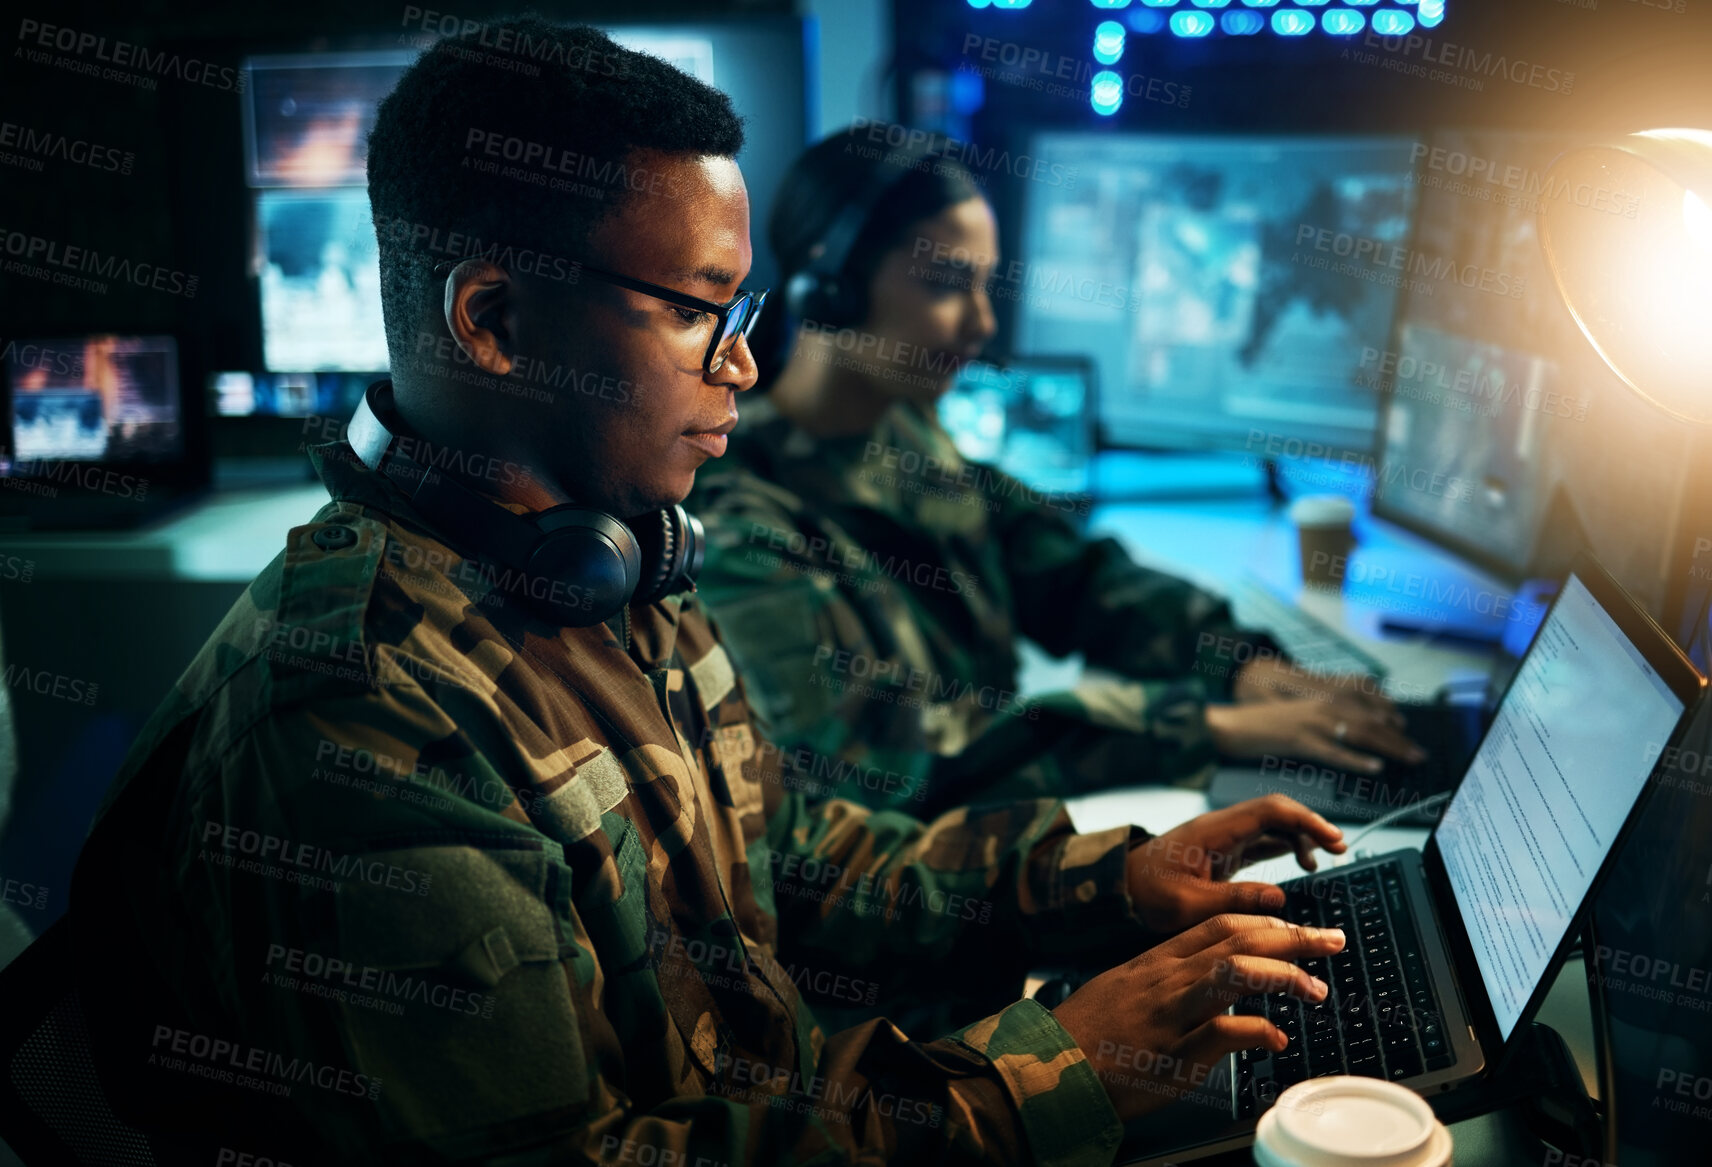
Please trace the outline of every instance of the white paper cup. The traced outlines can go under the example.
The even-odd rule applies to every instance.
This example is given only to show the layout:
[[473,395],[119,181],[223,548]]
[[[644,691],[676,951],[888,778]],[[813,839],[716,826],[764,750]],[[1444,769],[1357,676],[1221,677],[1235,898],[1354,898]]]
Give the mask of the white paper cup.
[[1257,1167],[1451,1167],[1452,1136],[1419,1095],[1401,1085],[1376,1079],[1351,1076],[1330,1076],[1302,1082],[1285,1090],[1259,1121],[1253,1151]]

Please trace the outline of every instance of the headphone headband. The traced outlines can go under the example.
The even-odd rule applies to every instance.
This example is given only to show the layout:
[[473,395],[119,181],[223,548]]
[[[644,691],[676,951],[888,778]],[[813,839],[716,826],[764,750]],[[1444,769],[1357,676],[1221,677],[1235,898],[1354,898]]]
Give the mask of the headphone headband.
[[918,164],[937,154],[937,149],[928,144],[907,142],[894,153],[888,153],[881,166],[870,172],[854,198],[845,203],[821,237],[822,251],[805,270],[828,276],[842,275],[853,248],[872,213],[886,194],[913,172]]
[[[796,317],[834,325],[854,324],[862,314],[866,290],[849,285],[847,269],[854,247],[875,209],[887,194],[925,162],[941,153],[930,137],[925,143],[912,136],[894,150],[888,147],[882,163],[868,174],[851,199],[845,202],[814,246],[820,249],[804,268],[791,276],[786,288],[786,308]],[[854,137],[854,127],[846,134]]]

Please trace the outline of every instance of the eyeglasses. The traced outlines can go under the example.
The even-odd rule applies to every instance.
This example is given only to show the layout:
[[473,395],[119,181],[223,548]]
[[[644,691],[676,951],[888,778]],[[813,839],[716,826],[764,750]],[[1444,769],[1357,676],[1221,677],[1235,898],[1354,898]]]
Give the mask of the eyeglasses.
[[[707,375],[715,374],[722,368],[739,337],[748,337],[759,317],[771,289],[756,291],[741,290],[728,302],[721,304],[691,296],[666,287],[586,265],[578,265],[579,273],[689,309],[695,310],[713,317],[716,323],[701,363]],[[449,261],[435,265],[435,275],[449,274],[455,265]]]
[[691,296],[666,287],[582,264],[580,273],[629,290],[636,291],[684,308],[697,310],[715,318],[716,324],[702,362],[707,375],[715,374],[722,367],[740,336],[747,337],[759,318],[770,289],[757,292],[740,289],[730,301],[721,304]]

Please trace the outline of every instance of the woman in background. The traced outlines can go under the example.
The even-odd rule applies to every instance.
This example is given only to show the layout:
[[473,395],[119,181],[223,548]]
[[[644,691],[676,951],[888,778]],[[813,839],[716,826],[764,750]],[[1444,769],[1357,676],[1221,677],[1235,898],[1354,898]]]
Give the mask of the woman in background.
[[[1087,539],[1075,524],[1076,501],[1039,495],[992,468],[967,464],[936,419],[936,402],[996,332],[988,285],[999,259],[994,212],[965,165],[924,151],[889,151],[884,125],[837,133],[801,154],[782,181],[767,232],[787,288],[794,329],[782,367],[761,357],[762,394],[747,395],[726,456],[703,467],[690,505],[708,526],[710,546],[698,586],[742,665],[750,696],[785,755],[788,778],[809,791],[926,817],[971,802],[1074,793],[1141,782],[1205,783],[1218,757],[1292,756],[1375,773],[1383,756],[1419,761],[1393,706],[1344,679],[1313,678],[1288,666],[1265,636],[1237,629],[1225,602],[1181,579],[1137,565],[1114,539]],[[1025,701],[1018,697],[1018,638],[1027,637],[1056,657],[1079,653],[1096,675],[1068,690]]]

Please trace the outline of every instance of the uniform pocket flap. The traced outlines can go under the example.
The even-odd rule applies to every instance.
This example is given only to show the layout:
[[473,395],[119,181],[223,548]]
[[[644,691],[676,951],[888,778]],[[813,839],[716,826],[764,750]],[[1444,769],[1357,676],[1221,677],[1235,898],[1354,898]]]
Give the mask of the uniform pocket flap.
[[339,955],[355,966],[383,970],[438,968],[447,979],[492,988],[521,963],[560,960],[560,927],[548,902],[549,859],[540,851],[485,849],[468,845],[413,847],[374,854],[374,858],[417,873],[417,884],[426,894],[402,894],[379,884],[344,885],[337,898]]

